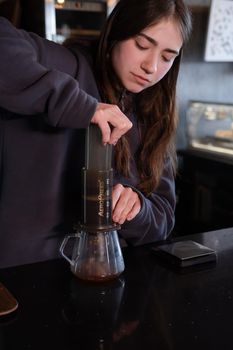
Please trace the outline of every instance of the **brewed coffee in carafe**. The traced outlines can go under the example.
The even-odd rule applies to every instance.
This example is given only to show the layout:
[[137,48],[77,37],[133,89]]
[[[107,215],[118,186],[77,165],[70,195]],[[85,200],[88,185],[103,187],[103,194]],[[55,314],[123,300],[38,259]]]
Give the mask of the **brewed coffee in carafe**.
[[[101,139],[101,132],[98,126],[92,124],[87,130],[86,134],[85,157],[85,167],[82,171],[83,175],[83,219],[77,234],[66,236],[60,248],[61,253],[65,259],[69,261],[71,266],[71,271],[78,277],[85,280],[98,281],[103,281],[113,279],[123,272],[124,268],[124,262],[121,249],[119,242],[117,230],[119,227],[112,220],[112,191],[113,181],[112,158],[112,146],[108,144],[103,146]],[[69,239],[75,239],[72,256],[70,259],[64,252],[65,247]]]

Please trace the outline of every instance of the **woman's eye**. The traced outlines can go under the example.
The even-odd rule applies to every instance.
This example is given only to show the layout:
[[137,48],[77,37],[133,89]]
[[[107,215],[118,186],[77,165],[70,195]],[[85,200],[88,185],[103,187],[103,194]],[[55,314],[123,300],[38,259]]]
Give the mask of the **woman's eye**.
[[161,58],[165,61],[163,62],[168,62],[168,63],[173,61],[174,59],[174,57],[161,56],[163,57]]
[[148,42],[148,40],[143,37],[139,35],[135,37],[135,41],[136,47],[140,49],[141,50],[145,50],[149,48],[150,46]]
[[164,56],[162,56],[163,60],[166,62],[170,62],[172,60]]
[[135,41],[136,46],[141,50],[145,50],[148,48],[144,45],[143,45],[137,41]]

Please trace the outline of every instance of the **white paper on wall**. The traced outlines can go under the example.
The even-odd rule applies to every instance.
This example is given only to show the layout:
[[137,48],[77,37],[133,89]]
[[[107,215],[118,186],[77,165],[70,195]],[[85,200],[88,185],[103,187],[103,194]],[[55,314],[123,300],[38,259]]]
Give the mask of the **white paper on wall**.
[[210,11],[207,36],[205,51],[205,61],[219,62],[229,62],[233,61],[233,0],[212,0]]

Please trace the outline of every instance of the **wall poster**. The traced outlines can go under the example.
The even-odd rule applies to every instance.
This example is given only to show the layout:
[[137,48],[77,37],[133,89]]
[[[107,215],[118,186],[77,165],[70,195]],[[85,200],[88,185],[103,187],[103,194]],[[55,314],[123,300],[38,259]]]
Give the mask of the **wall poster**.
[[204,59],[205,61],[220,62],[229,62],[233,61],[233,0],[212,0],[210,10],[208,27]]

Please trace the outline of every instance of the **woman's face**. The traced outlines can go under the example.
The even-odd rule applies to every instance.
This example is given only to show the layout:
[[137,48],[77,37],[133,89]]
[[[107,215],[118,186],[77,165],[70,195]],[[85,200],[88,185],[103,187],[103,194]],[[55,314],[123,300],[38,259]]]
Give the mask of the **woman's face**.
[[173,19],[165,19],[160,21],[160,22],[145,29],[136,36],[123,41],[118,42],[113,48],[111,57],[113,66],[114,69],[123,86],[129,91],[134,93],[138,93],[147,88],[157,83],[162,79],[172,66],[174,60],[179,53],[183,42],[179,26]]

